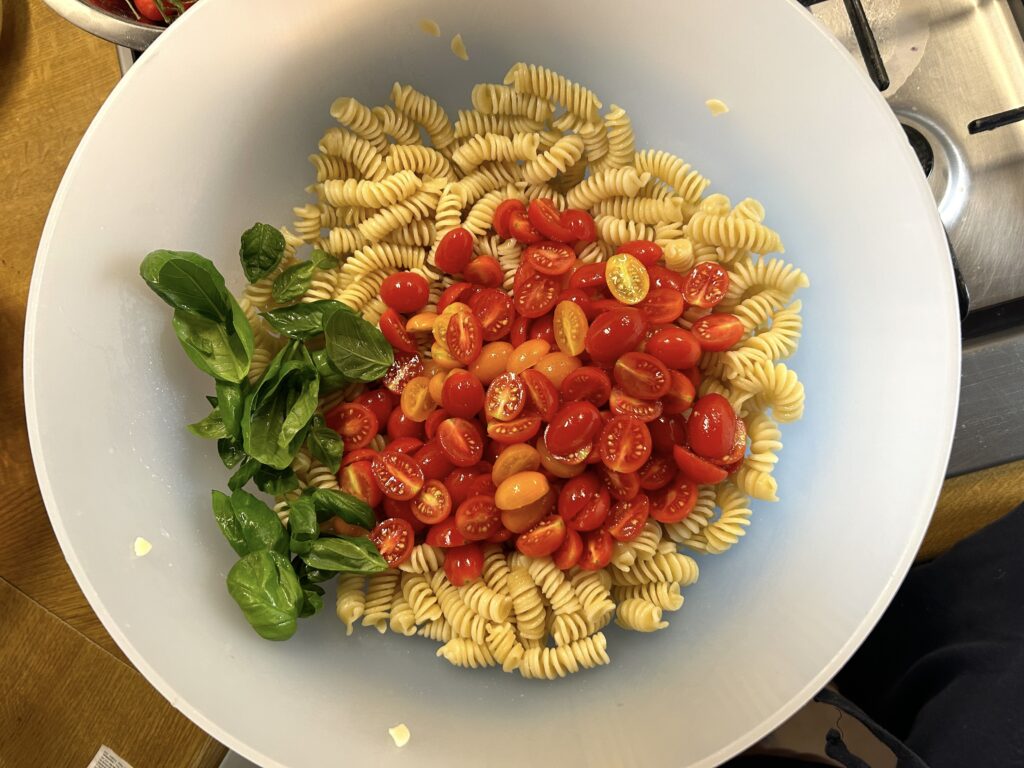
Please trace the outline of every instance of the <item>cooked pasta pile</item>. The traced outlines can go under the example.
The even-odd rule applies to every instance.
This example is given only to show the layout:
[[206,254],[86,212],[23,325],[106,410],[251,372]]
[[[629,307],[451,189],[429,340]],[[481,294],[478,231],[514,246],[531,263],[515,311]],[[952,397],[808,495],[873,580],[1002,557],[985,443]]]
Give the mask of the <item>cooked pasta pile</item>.
[[[249,380],[256,381],[284,343],[257,313],[274,307],[270,289],[277,275],[296,262],[295,250],[308,243],[340,259],[338,267],[318,270],[302,302],[335,298],[375,323],[386,308],[378,292],[385,277],[398,270],[414,271],[429,280],[431,311],[441,291],[456,281],[435,267],[433,253],[443,234],[460,225],[475,235],[474,253],[496,257],[509,290],[521,261],[521,245],[491,234],[492,213],[502,200],[549,198],[560,208],[582,208],[594,216],[598,238],[578,255],[582,263],[604,262],[623,243],[644,238],[661,246],[667,268],[685,274],[700,262],[715,261],[728,269],[731,284],[724,300],[711,311],[732,313],[741,320],[747,334],[731,351],[704,354],[699,394],[723,394],[747,424],[751,448],[740,469],[719,486],[701,486],[696,507],[682,522],[662,525],[651,518],[637,540],[617,543],[611,565],[603,571],[559,571],[548,558],[532,559],[494,545],[487,549],[483,580],[456,588],[444,577],[443,551],[421,543],[401,569],[369,577],[341,575],[336,610],[350,633],[355,623],[443,642],[438,654],[459,667],[499,666],[531,678],[553,678],[609,662],[603,628],[614,618],[621,628],[649,632],[668,626],[664,615],[683,606],[681,590],[697,581],[698,564],[678,547],[715,555],[726,551],[744,535],[751,518],[750,500],[778,501],[775,469],[782,444],[779,425],[802,418],[804,387],[784,361],[795,352],[802,331],[801,304],[793,295],[809,283],[804,272],[770,253],[783,251],[779,235],[764,224],[765,208],[749,197],[735,204],[722,194],[707,194],[709,181],[682,159],[661,150],[638,149],[630,116],[619,106],[604,106],[593,92],[543,67],[519,63],[510,69],[502,84],[479,84],[472,89],[472,109],[459,111],[453,122],[435,100],[408,85],[394,84],[389,105],[369,106],[347,97],[337,99],[329,110],[339,124],[326,132],[311,159],[316,180],[307,190],[316,200],[295,209],[296,222],[283,230],[287,253],[276,271],[246,288],[240,299],[257,341]],[[338,488],[338,477],[302,451],[292,465],[303,487]],[[322,412],[362,391],[358,384],[323,398]],[[677,322],[687,328],[710,311],[691,306]],[[419,341],[424,358],[432,355],[429,334]],[[284,517],[289,497],[279,497],[277,510]]]

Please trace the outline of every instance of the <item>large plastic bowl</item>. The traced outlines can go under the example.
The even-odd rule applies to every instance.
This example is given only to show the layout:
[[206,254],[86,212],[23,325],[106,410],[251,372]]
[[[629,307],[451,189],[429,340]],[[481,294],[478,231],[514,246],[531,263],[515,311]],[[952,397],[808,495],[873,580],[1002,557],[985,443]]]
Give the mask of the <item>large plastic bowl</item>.
[[[264,765],[520,765],[659,766],[713,763],[741,750],[784,720],[830,678],[868,633],[904,576],[929,520],[947,458],[955,412],[959,353],[954,286],[940,223],[917,162],[893,116],[854,62],[793,1],[697,0],[645,4],[520,2],[205,0],[172,27],[128,74],[96,118],[69,167],[45,228],[32,286],[26,337],[26,399],[34,459],[47,508],[69,563],[102,621],[133,662],[172,703],[218,739]],[[633,115],[641,146],[676,151],[713,179],[713,189],[762,199],[793,260],[811,275],[814,287],[804,292],[805,338],[793,363],[807,387],[807,419],[786,429],[779,476],[781,504],[757,506],[748,536],[725,556],[701,558],[702,577],[667,630],[649,636],[609,631],[611,666],[549,684],[448,666],[429,641],[360,631],[348,638],[329,608],[285,644],[265,642],[252,633],[225,590],[224,577],[235,558],[210,516],[209,493],[227,480],[211,446],[190,436],[183,425],[204,415],[211,383],[189,364],[172,335],[168,312],[136,274],[144,253],[161,246],[207,253],[239,286],[238,235],[255,220],[287,223],[312,173],[305,158],[331,121],[327,106],[340,93],[383,104],[396,78],[437,96],[450,111],[467,104],[472,83],[497,80],[518,59],[548,65],[586,84]],[[413,741],[399,752],[385,732],[400,720],[410,725]],[[449,53],[448,39],[461,31],[471,55],[468,64]],[[440,41],[418,30],[419,18],[434,17],[445,33]],[[132,541],[141,535],[155,544],[147,558],[133,558]],[[703,102],[723,98],[732,111],[714,119]]]

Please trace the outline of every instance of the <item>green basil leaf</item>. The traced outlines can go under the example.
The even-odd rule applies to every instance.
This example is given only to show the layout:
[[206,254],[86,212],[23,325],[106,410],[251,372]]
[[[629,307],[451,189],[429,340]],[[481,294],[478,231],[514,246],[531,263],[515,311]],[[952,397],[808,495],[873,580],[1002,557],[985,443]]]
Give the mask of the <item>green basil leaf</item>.
[[232,510],[246,544],[248,552],[264,549],[272,550],[282,554],[288,554],[288,537],[284,527],[274,511],[264,502],[243,490],[239,489],[233,492],[230,498]]
[[156,250],[147,255],[140,266],[140,274],[152,290],[174,309],[196,314],[216,322],[226,321],[230,315],[229,295],[223,277],[211,261],[195,253],[182,251]]
[[217,380],[215,384],[218,407],[228,435],[240,437],[240,430],[242,411],[244,403],[243,387],[246,381],[235,383]]
[[335,516],[341,517],[347,523],[369,529],[373,528],[376,523],[375,515],[372,508],[361,499],[343,491],[318,487],[310,492],[316,509],[318,519],[322,522]]
[[315,585],[303,585],[303,602],[300,608],[299,614],[299,618],[308,618],[318,613],[323,607],[323,597],[324,591]]
[[219,380],[236,383],[243,381],[248,373],[254,348],[252,332],[244,313],[233,298],[229,294],[230,322],[219,322],[199,314],[180,309],[175,310],[172,322],[176,335],[187,355],[199,369]]
[[286,640],[293,635],[297,627],[297,619],[305,599],[304,591],[288,560],[278,553],[264,550],[246,554],[232,567],[227,576],[227,587],[229,593],[239,606],[249,623],[260,636],[270,640]]
[[372,542],[368,538],[338,537],[318,539],[311,544],[310,551],[302,557],[307,565],[323,570],[367,574],[379,573],[387,569],[387,565]]
[[265,277],[278,266],[284,254],[285,248],[285,241],[281,231],[267,224],[257,223],[242,234],[239,254],[244,274],[249,282],[253,283]]
[[326,341],[325,350],[331,366],[337,371],[353,381],[368,382],[382,378],[394,361],[393,348],[380,331],[361,317],[347,312],[333,312],[328,319],[325,328]]
[[322,425],[322,418],[320,424],[315,423],[318,417],[314,417],[314,422],[309,432],[307,443],[312,457],[330,469],[330,471],[336,473],[340,466],[340,462],[344,449],[341,437],[335,430]]
[[338,265],[338,261],[321,250],[315,248],[309,260],[293,265],[280,274],[275,280],[272,289],[272,297],[279,303],[284,303],[296,300],[300,297],[309,289],[316,271],[324,269],[334,268]]
[[253,479],[260,491],[276,496],[282,495],[298,487],[299,483],[298,478],[290,467],[282,470],[261,465]]
[[224,536],[238,555],[244,555],[249,551],[248,546],[242,531],[241,525],[234,512],[230,497],[223,493],[215,490],[212,494],[212,506],[215,519]]
[[229,479],[228,484],[229,489],[235,491],[243,487],[252,479],[262,466],[259,461],[245,455],[243,450],[244,459],[235,472]]
[[314,302],[295,304],[278,308],[261,314],[275,330],[290,337],[298,339],[308,339],[323,333],[326,321],[333,312],[348,309],[347,305],[331,300],[319,300]]
[[247,454],[262,463],[276,469],[286,469],[305,440],[309,424],[318,404],[319,380],[308,352],[299,342],[292,342],[274,358],[257,387],[246,397],[242,420],[243,445]]
[[[226,468],[230,469],[235,467],[246,457],[242,446],[240,437],[226,437],[218,440],[217,445],[219,455]],[[260,466],[257,461],[256,465]],[[246,481],[251,478],[246,478]]]
[[205,439],[215,439],[226,438],[229,434],[220,413],[219,408],[215,408],[212,412],[200,421],[188,425],[188,429],[194,434]]
[[300,556],[296,555],[292,560],[292,565],[297,574],[304,585],[320,583],[328,581],[334,578],[338,574],[335,572],[325,571],[307,566]]
[[352,383],[349,378],[339,373],[331,366],[325,350],[314,350],[311,354],[320,382],[320,396],[342,389]]
[[307,496],[301,496],[289,502],[289,514],[290,548],[293,553],[302,554],[308,553],[312,542],[319,537],[319,530],[316,512],[313,500]]

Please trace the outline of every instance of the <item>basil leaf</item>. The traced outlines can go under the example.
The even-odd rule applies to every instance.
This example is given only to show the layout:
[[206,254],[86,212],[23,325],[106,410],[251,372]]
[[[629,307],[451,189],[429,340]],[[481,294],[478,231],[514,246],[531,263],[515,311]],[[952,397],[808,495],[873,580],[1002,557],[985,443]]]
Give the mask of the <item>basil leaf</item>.
[[281,495],[298,487],[299,481],[291,467],[281,470],[261,465],[253,479],[260,491],[276,496]]
[[262,466],[260,462],[246,455],[244,459],[235,472],[229,479],[228,486],[230,490],[235,491],[243,487],[252,479]]
[[333,312],[348,309],[347,305],[331,300],[322,300],[313,302],[290,305],[266,312],[261,314],[275,330],[290,337],[298,339],[308,339],[323,333],[326,321]]
[[285,246],[285,240],[281,232],[268,224],[256,223],[242,234],[239,254],[244,274],[249,282],[253,283],[266,276],[278,266],[284,254]]
[[343,491],[325,488],[316,488],[310,492],[317,512],[317,517],[321,522],[335,516],[341,517],[347,523],[369,529],[373,528],[377,522],[372,508],[361,499]]
[[294,301],[303,295],[309,288],[316,271],[323,269],[333,268],[338,265],[338,261],[321,250],[314,249],[309,260],[293,265],[280,274],[275,280],[272,289],[272,297],[279,303]]
[[335,370],[353,381],[368,382],[382,378],[394,361],[393,348],[380,331],[361,317],[345,312],[334,312],[327,320],[325,328],[326,341],[325,350],[330,364]]
[[252,332],[244,313],[233,298],[229,294],[230,322],[220,322],[199,314],[181,309],[175,311],[172,322],[176,334],[187,355],[199,369],[219,380],[236,383],[241,382],[248,373],[254,347]]
[[316,614],[323,608],[323,598],[324,590],[316,585],[303,585],[303,602],[300,608],[299,614],[299,618],[307,618]]
[[319,530],[315,508],[313,500],[307,496],[301,496],[289,502],[290,549],[293,553],[304,554],[309,553],[312,542],[319,537]]
[[270,640],[286,640],[293,635],[297,627],[297,619],[305,599],[304,591],[288,560],[276,552],[260,551],[246,554],[232,567],[227,576],[227,590],[239,606],[249,623],[260,636]]
[[344,451],[342,439],[336,431],[328,427],[324,426],[322,417],[316,414],[313,419],[307,440],[307,445],[313,458],[330,469],[330,471],[336,473],[340,466],[340,461]]
[[205,439],[215,439],[226,438],[229,434],[220,413],[219,408],[215,408],[212,412],[200,421],[188,425],[188,429],[194,434]]
[[251,552],[263,549],[273,550],[281,554],[288,554],[288,537],[284,527],[274,511],[265,502],[240,489],[233,492],[230,498],[232,512],[246,544],[246,551]]
[[387,565],[372,542],[368,538],[336,537],[318,539],[311,544],[310,551],[302,557],[307,565],[323,570],[367,574],[379,573],[387,569]]
[[321,349],[312,352],[311,355],[318,375],[320,379],[320,396],[336,391],[345,387],[352,383],[350,379],[339,373],[331,366],[325,350]]
[[[230,469],[235,467],[245,458],[245,454],[241,444],[241,437],[226,437],[218,440],[217,445],[219,455],[226,468]],[[245,478],[247,483],[249,478]]]
[[309,424],[318,404],[319,380],[308,352],[299,342],[292,342],[274,358],[257,387],[246,397],[242,420],[243,445],[247,454],[262,463],[277,469],[287,468],[305,440]]
[[300,579],[300,582],[304,585],[320,583],[328,581],[334,578],[338,574],[335,572],[325,571],[307,566],[298,554],[292,560],[292,565]]
[[156,250],[145,256],[140,267],[141,276],[158,296],[175,309],[196,314],[216,322],[223,322],[230,317],[229,295],[222,276],[211,261],[195,253],[182,251]]
[[230,497],[219,491],[213,490],[212,495],[212,506],[215,519],[224,536],[238,555],[245,555],[249,550],[239,522],[235,515]]
[[240,428],[242,411],[244,400],[242,387],[245,383],[245,379],[240,383],[235,383],[217,380],[215,384],[218,408],[228,436],[241,436]]

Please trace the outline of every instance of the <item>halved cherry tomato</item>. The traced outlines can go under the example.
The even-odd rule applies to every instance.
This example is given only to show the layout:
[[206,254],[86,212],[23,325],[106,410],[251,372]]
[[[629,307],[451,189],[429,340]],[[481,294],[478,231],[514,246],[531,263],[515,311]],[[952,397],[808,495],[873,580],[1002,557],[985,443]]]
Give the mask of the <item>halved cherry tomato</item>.
[[555,340],[552,314],[548,313],[538,318],[532,320],[529,326],[528,335],[530,339],[542,339],[551,345],[555,345]]
[[467,486],[469,497],[476,496],[486,496],[493,497],[496,492],[496,486],[489,471],[479,473],[470,480]]
[[682,476],[699,484],[716,484],[726,479],[728,475],[727,471],[698,456],[683,445],[677,444],[672,449],[673,458]]
[[438,429],[437,437],[443,450],[455,466],[470,467],[480,461],[483,451],[483,439],[476,426],[468,420],[454,417],[443,421]]
[[558,500],[558,511],[570,529],[581,531],[593,530],[603,525],[611,507],[610,495],[597,476],[589,472],[585,472],[577,477],[570,479],[563,487]]
[[452,502],[450,492],[439,480],[433,479],[426,482],[419,493],[412,501],[410,506],[414,516],[423,523],[430,525],[440,522],[448,517],[452,509]]
[[515,534],[507,528],[503,526],[501,530],[484,541],[485,543],[494,544],[501,544],[511,539]]
[[424,373],[424,367],[421,359],[418,354],[408,354],[401,352],[395,352],[394,361],[382,379],[382,384],[390,391],[395,394],[400,395],[408,381]]
[[612,296],[620,302],[629,305],[636,305],[645,299],[650,289],[650,279],[646,268],[637,258],[627,253],[619,253],[608,258],[605,275],[608,289]]
[[527,556],[536,558],[545,557],[555,552],[567,536],[565,523],[562,518],[556,515],[550,515],[516,538],[516,547],[518,551]]
[[540,359],[534,369],[548,378],[555,387],[560,387],[566,377],[573,371],[582,366],[578,357],[559,351],[552,351]]
[[555,343],[566,354],[577,356],[583,353],[585,349],[585,341],[589,325],[585,312],[581,307],[570,301],[559,301],[554,310],[553,326]]
[[354,403],[343,403],[325,414],[325,424],[339,434],[342,440],[345,451],[366,447],[379,430],[379,424],[376,416],[367,406]]
[[357,461],[342,468],[339,474],[339,483],[342,490],[351,495],[361,499],[371,507],[375,507],[381,503],[383,495],[374,478],[371,467],[371,461]]
[[639,479],[636,472],[621,473],[610,469],[602,464],[597,467],[598,474],[604,485],[608,490],[612,497],[618,500],[628,500],[634,498],[640,491]]
[[683,413],[690,409],[696,395],[695,387],[689,379],[678,371],[673,370],[669,372],[670,380],[669,390],[662,398],[665,413],[671,415]]
[[526,471],[537,471],[540,467],[540,455],[533,446],[522,444],[513,444],[503,450],[494,463],[491,477],[494,482],[499,485],[506,479],[519,472]]
[[457,227],[445,233],[439,242],[434,254],[434,262],[437,267],[445,272],[452,274],[459,274],[465,270],[471,259],[474,239],[472,234],[466,229],[462,227]]
[[620,357],[616,362],[613,369],[613,376],[617,384],[628,394],[644,400],[655,400],[661,397],[668,391],[670,384],[669,372],[662,362],[648,354],[639,352],[628,352]]
[[418,438],[406,436],[407,437],[400,437],[390,442],[385,449],[385,452],[397,452],[412,456],[424,445],[424,442]]
[[475,315],[468,311],[454,313],[448,321],[447,332],[445,340],[452,357],[464,364],[471,364],[480,353],[482,346],[482,338],[483,332],[480,322]]
[[537,318],[552,310],[557,302],[560,286],[554,278],[537,273],[524,278],[520,284],[514,288],[514,307],[519,314],[526,318]]
[[498,532],[502,528],[501,513],[496,506],[492,497],[477,495],[469,498],[459,505],[455,513],[455,524],[458,531],[469,541],[481,541]]
[[478,544],[469,544],[451,548],[446,552],[443,566],[445,574],[453,586],[460,587],[481,577],[483,571],[484,559],[483,548]]
[[465,268],[464,275],[466,280],[476,285],[493,288],[502,284],[503,274],[499,263],[494,257],[487,255],[481,255],[472,260]]
[[652,440],[647,426],[638,419],[626,416],[616,416],[606,424],[597,440],[597,448],[606,467],[618,473],[635,473],[650,457],[652,450]]
[[512,307],[512,301],[508,294],[497,288],[485,288],[475,295],[469,300],[469,306],[479,320],[482,328],[484,341],[491,342],[507,336],[511,328],[513,312]]
[[552,488],[545,496],[531,503],[515,509],[501,511],[501,518],[503,526],[515,533],[522,533],[531,528],[548,515],[554,511],[557,501],[557,492]]
[[695,366],[691,368],[688,368],[681,371],[691,382],[694,385],[695,389],[700,387],[701,382],[703,378],[703,374],[701,370]]
[[343,467],[354,462],[361,461],[371,461],[379,452],[369,448],[362,448],[349,452],[345,452],[342,458],[340,467]]
[[396,452],[386,452],[376,457],[371,463],[371,470],[375,479],[385,496],[399,500],[410,500],[417,495],[424,485],[424,477],[422,469],[416,461],[402,453]]
[[416,422],[424,422],[429,415],[437,408],[437,404],[429,394],[429,379],[424,376],[418,376],[408,382],[401,395],[400,402],[402,411],[409,420]]
[[686,444],[686,419],[680,415],[670,415],[666,414],[650,423],[648,426],[651,433],[654,450],[659,453],[666,454],[671,454],[674,446]]
[[646,267],[656,264],[663,256],[663,249],[654,242],[646,240],[637,240],[624,243],[616,249],[616,254],[623,253],[629,254],[637,259]]
[[530,221],[526,212],[519,211],[515,211],[510,214],[508,221],[508,227],[510,235],[521,244],[526,245],[537,243],[544,239],[543,235],[534,227]]
[[512,344],[502,341],[484,344],[479,356],[469,367],[470,372],[474,375],[485,385],[489,385],[495,378],[506,370],[508,358],[513,350]]
[[441,293],[437,302],[437,307],[438,313],[443,313],[452,303],[467,303],[479,291],[479,287],[467,282],[460,282],[452,285],[447,288]]
[[521,377],[526,393],[526,409],[530,415],[536,415],[545,421],[550,421],[559,407],[560,402],[558,390],[547,376],[535,369],[527,369],[522,372]]
[[415,532],[419,533],[428,527],[414,516],[411,509],[411,502],[407,501],[402,501],[384,497],[382,504],[375,511],[376,518],[378,522],[390,518],[398,518],[409,522]]
[[476,480],[481,477],[484,470],[483,465],[475,465],[469,468],[455,467],[444,479],[444,483],[452,496],[453,506],[456,507],[472,495],[473,487]]
[[524,213],[526,209],[525,205],[519,200],[514,198],[510,198],[503,201],[496,207],[492,220],[492,225],[498,235],[503,239],[507,239],[511,236],[509,224],[512,213]]
[[468,543],[464,536],[457,530],[454,516],[451,515],[439,523],[432,525],[428,530],[424,542],[431,546],[448,549],[449,548],[462,546]]
[[485,396],[483,386],[475,376],[466,371],[453,371],[445,380],[442,389],[442,406],[453,416],[469,419],[479,413],[483,406]]
[[583,552],[578,562],[578,567],[585,571],[594,571],[603,569],[610,563],[614,549],[614,542],[610,534],[604,528],[585,533],[582,537],[583,541]]
[[686,518],[694,508],[698,495],[697,485],[689,479],[683,477],[677,479],[672,485],[656,493],[651,500],[650,516],[659,522],[664,523],[676,523]]
[[541,425],[541,418],[533,416],[524,416],[513,420],[504,422],[496,421],[487,425],[487,434],[493,440],[500,443],[510,444],[526,442],[532,439],[539,433]]
[[747,443],[747,431],[744,419],[736,418],[735,427],[734,443],[731,451],[725,456],[718,458],[711,458],[710,461],[726,469],[730,474],[734,471],[732,467],[737,464],[741,463],[746,453]]
[[415,545],[415,533],[411,524],[406,520],[395,518],[389,518],[379,523],[369,534],[369,538],[375,545],[389,567],[394,568],[409,559],[412,549]]
[[381,388],[363,393],[356,397],[354,402],[369,408],[377,418],[378,425],[385,425],[392,411],[397,403],[392,393],[385,389]]
[[651,511],[651,504],[647,494],[639,493],[630,500],[617,501],[611,509],[605,528],[616,541],[630,541],[636,539],[642,531]]
[[550,276],[559,276],[568,272],[575,265],[576,259],[575,252],[567,245],[556,242],[542,242],[528,247],[523,254],[523,259],[531,263],[538,273]]
[[433,440],[436,436],[437,431],[441,423],[452,415],[442,407],[434,411],[429,415],[424,423],[424,432],[427,440]]
[[498,487],[494,497],[494,504],[501,510],[516,509],[532,503],[545,496],[550,489],[547,477],[544,473],[534,470],[524,470],[504,479]]
[[701,347],[696,337],[688,330],[676,326],[655,331],[646,342],[644,351],[660,360],[670,369],[681,370],[696,366],[701,356]]
[[553,416],[545,432],[544,440],[546,446],[553,454],[561,456],[570,454],[592,443],[601,429],[601,420],[598,410],[591,402],[571,402],[564,405]]
[[725,269],[715,262],[704,262],[693,267],[686,279],[683,296],[688,304],[699,307],[708,308],[715,306],[722,301],[728,290],[730,281],[729,274]]
[[596,229],[594,221],[590,214],[580,209],[568,209],[561,214],[561,224],[572,233],[572,241],[584,245],[593,242],[596,238]]
[[582,309],[588,322],[597,314],[593,309],[591,302],[588,296],[582,289],[574,288],[569,288],[564,290],[559,294],[558,299],[559,303],[566,301],[574,303]]
[[647,320],[640,311],[634,308],[619,308],[603,312],[590,324],[585,343],[586,352],[597,362],[614,362],[623,354],[634,349],[643,337],[647,327]]
[[338,516],[334,516],[318,524],[319,529],[321,533],[328,532],[332,532],[339,536],[356,537],[368,537],[370,531],[360,526],[348,523]]
[[512,372],[505,372],[493,380],[487,388],[484,404],[484,410],[488,419],[500,421],[510,421],[518,417],[526,405],[526,389],[522,378],[519,374]]
[[572,230],[562,222],[562,214],[551,199],[540,198],[531,201],[527,209],[529,222],[546,238],[561,243],[570,243],[576,239]]
[[[541,463],[544,469],[551,475],[557,478],[565,479],[574,477],[582,473],[586,468],[586,464],[581,462],[576,464],[571,464],[553,456],[547,447],[542,437],[535,444],[541,459]],[[586,449],[590,449],[589,445]]]
[[559,547],[551,556],[554,563],[560,570],[566,571],[574,567],[579,561],[583,551],[583,543],[582,538],[578,532],[568,527],[566,532],[566,536],[563,542]]
[[599,368],[591,366],[583,366],[569,373],[563,381],[560,389],[563,401],[586,401],[600,407],[608,402],[611,391],[611,380],[607,373]]
[[603,290],[607,287],[606,278],[606,262],[600,262],[591,264],[582,264],[577,267],[570,278],[568,288],[577,289],[587,292],[598,290]]
[[529,339],[516,347],[509,356],[507,362],[507,368],[509,372],[519,374],[536,365],[550,350],[550,343],[542,339]]
[[677,291],[682,292],[685,284],[685,276],[658,264],[647,267],[651,282],[651,288],[670,288]]
[[650,324],[654,325],[674,322],[681,316],[685,308],[685,303],[681,294],[673,289],[669,288],[652,288],[648,293],[645,299],[636,306],[644,315]]
[[426,480],[440,480],[453,471],[454,467],[436,439],[426,443],[414,454],[414,458],[420,465]]
[[611,392],[609,400],[609,406],[612,413],[621,416],[630,416],[646,423],[654,420],[661,416],[663,411],[663,405],[661,400],[644,400],[630,395],[618,387],[614,387]]
[[694,401],[692,412],[687,422],[687,442],[690,449],[699,456],[712,459],[719,459],[729,454],[733,449],[737,417],[729,401],[720,394],[708,394]]
[[517,348],[529,339],[528,331],[531,323],[531,319],[520,315],[516,315],[513,320],[509,336],[509,340],[513,348]]
[[728,350],[738,342],[743,337],[745,330],[740,320],[732,314],[720,313],[713,313],[701,318],[694,323],[691,330],[699,342],[703,350],[714,352]]
[[651,491],[660,489],[669,484],[677,476],[677,468],[673,462],[662,456],[652,456],[638,472],[640,487],[644,490]]
[[406,314],[416,312],[426,304],[429,296],[429,286],[426,279],[421,275],[413,272],[401,271],[387,276],[382,282],[380,288],[380,297],[387,306],[399,312]]
[[405,328],[405,323],[394,308],[388,308],[381,316],[378,323],[381,333],[393,348],[412,354],[418,351],[415,343]]

